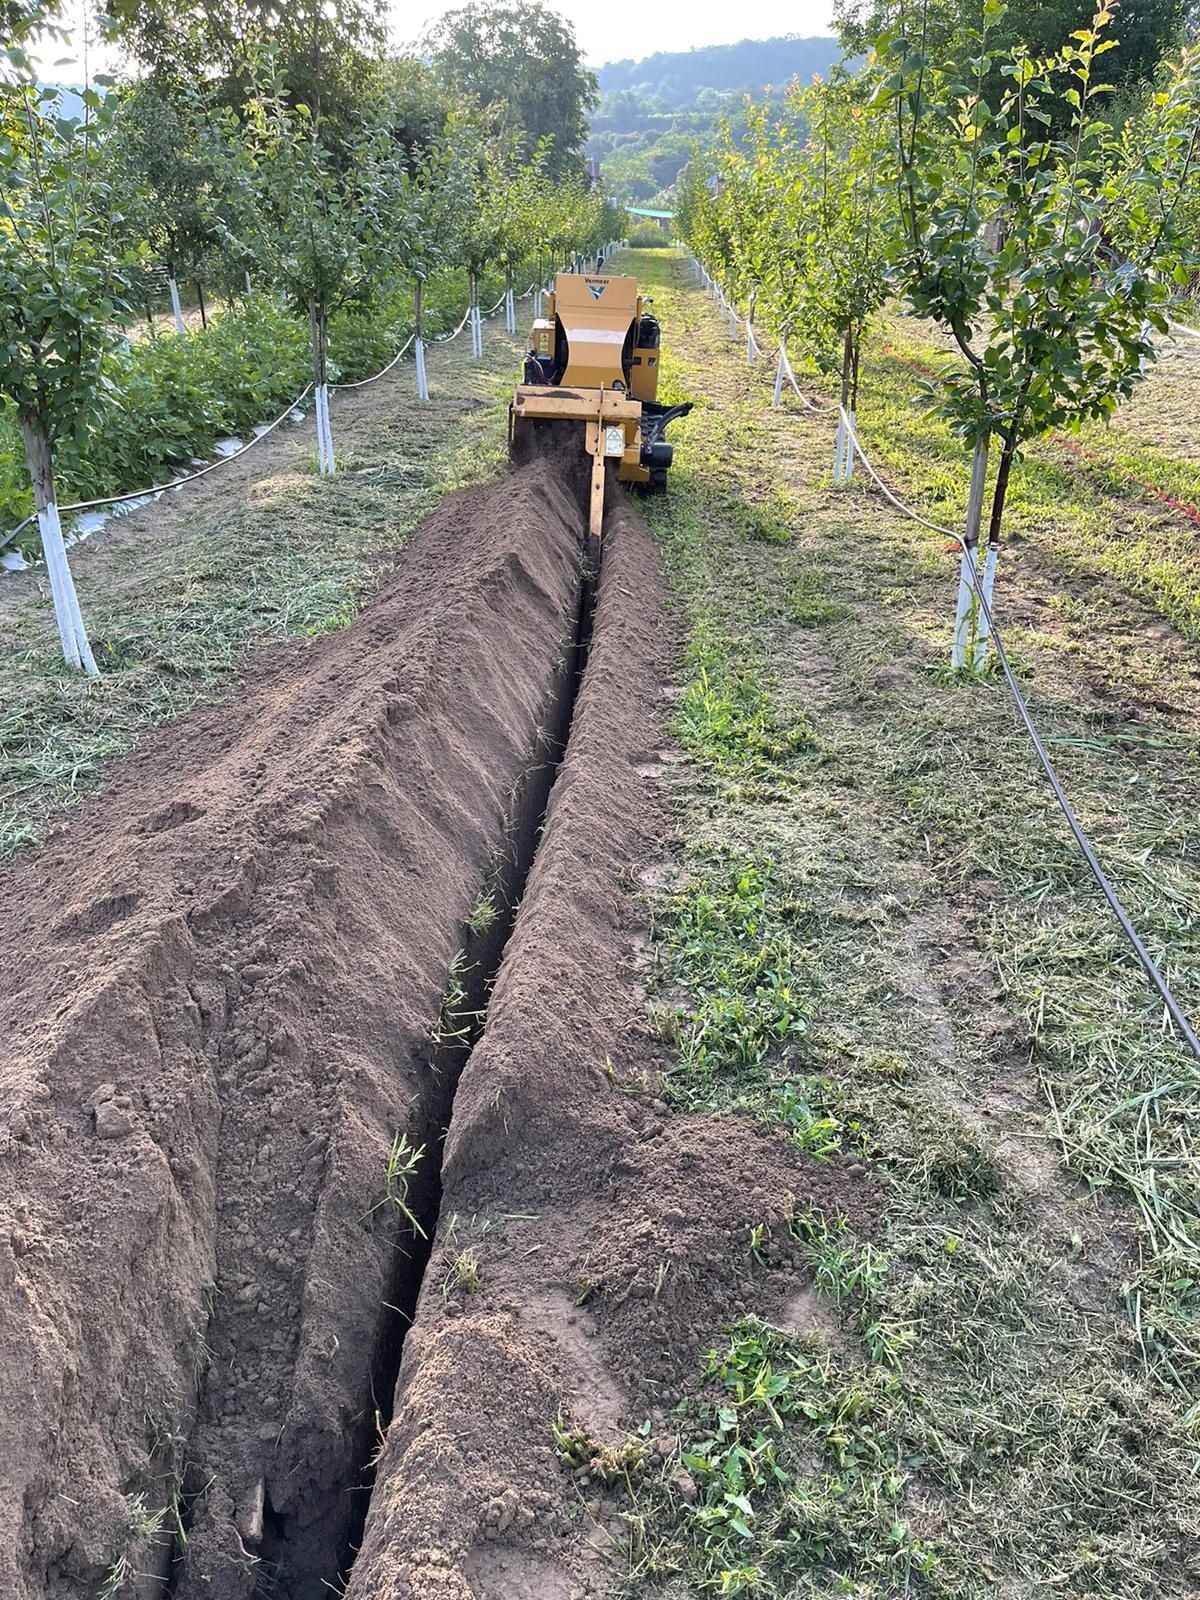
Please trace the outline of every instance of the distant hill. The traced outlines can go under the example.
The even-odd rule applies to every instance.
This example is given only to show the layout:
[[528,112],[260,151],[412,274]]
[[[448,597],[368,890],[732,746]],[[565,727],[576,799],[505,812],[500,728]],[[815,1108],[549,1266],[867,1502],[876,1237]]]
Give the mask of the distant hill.
[[708,46],[684,52],[659,52],[639,61],[625,60],[603,65],[597,73],[602,96],[628,90],[659,97],[674,107],[692,102],[706,87],[722,93],[769,85],[782,86],[795,76],[806,82],[816,73],[827,73],[843,54],[836,38],[781,36],[765,40],[743,40],[735,44]]
[[721,117],[728,117],[736,129],[742,117],[742,99],[748,93],[757,99],[778,96],[794,76],[807,83],[816,73],[827,74],[842,56],[836,39],[786,36],[678,52],[660,52],[640,60],[609,63],[597,71],[602,98],[591,119],[587,155],[600,161],[603,178],[616,199],[641,204],[657,200],[669,205],[675,180],[696,146],[703,149],[713,141]]

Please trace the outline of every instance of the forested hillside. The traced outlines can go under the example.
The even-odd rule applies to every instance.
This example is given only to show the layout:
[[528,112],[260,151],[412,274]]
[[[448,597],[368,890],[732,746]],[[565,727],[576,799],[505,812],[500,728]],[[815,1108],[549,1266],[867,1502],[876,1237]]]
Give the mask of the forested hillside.
[[761,99],[764,90],[780,90],[794,77],[806,83],[815,73],[827,73],[843,53],[836,39],[785,36],[679,52],[660,52],[638,61],[626,60],[604,65],[597,74],[602,98],[592,118],[587,153],[602,162],[605,178],[617,199],[644,202],[669,190],[696,144],[707,150],[724,115],[738,123],[743,96],[749,91]]

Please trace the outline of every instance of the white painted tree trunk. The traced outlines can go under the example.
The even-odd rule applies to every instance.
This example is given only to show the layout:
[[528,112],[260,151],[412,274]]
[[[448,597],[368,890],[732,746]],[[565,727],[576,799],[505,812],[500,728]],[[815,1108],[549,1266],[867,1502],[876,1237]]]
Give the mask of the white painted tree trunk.
[[482,325],[478,300],[479,294],[477,277],[473,272],[469,279],[469,324],[473,357],[481,360],[483,353]]
[[429,396],[425,358],[425,343],[423,337],[423,281],[418,277],[414,282],[413,301],[414,325],[414,355],[416,374],[416,388],[417,398],[422,401],[429,401]]
[[980,605],[973,665],[975,672],[981,672],[985,664],[991,633],[990,618],[998,559],[998,545],[989,542],[987,549],[981,587],[986,609]]
[[315,404],[317,420],[318,452],[318,468],[322,475],[332,476],[335,472],[335,463],[332,433],[329,409],[328,384],[323,383],[317,386],[315,394]]
[[186,326],[183,315],[177,282],[172,275],[168,280],[169,293],[176,326],[177,333],[181,335],[186,332]]
[[971,575],[971,567],[978,545],[988,458],[988,440],[984,438],[976,443],[969,492],[951,662],[952,668],[961,669],[973,659],[973,638],[975,634],[977,609]]
[[38,425],[22,421],[22,431],[51,592],[54,612],[64,658],[69,665],[92,676],[99,675],[83,621],[68,561],[55,494],[51,451],[48,439]]
[[781,341],[779,349],[773,392],[773,398],[772,403],[774,408],[780,408],[782,400],[783,387],[786,377],[787,362],[785,346]]
[[506,332],[510,335],[515,335],[517,330],[514,292],[511,281],[506,288],[505,299],[505,318]]
[[847,426],[843,430],[843,448],[841,482],[843,486],[847,486],[852,482],[855,456],[854,439],[854,432],[856,428],[856,413],[852,410],[847,410],[846,415]]

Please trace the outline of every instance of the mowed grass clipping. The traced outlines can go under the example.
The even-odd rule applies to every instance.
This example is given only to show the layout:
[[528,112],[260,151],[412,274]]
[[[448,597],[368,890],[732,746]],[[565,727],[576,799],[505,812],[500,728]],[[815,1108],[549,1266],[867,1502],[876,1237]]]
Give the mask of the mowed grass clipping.
[[379,556],[397,549],[444,491],[492,476],[503,460],[506,405],[520,346],[493,321],[485,325],[485,362],[473,363],[466,338],[429,352],[432,402],[422,405],[414,397],[411,364],[403,363],[379,383],[335,400],[332,412],[339,472],[330,480],[317,476],[311,416],[196,488],[163,498],[112,524],[71,554],[76,582],[101,675],[96,681],[72,673],[61,661],[44,570],[0,577],[4,645],[0,655],[0,860],[41,837],[59,810],[95,789],[107,760],[132,748],[142,731],[226,693],[251,650],[261,644],[314,637],[349,623],[380,580]]
[[[672,492],[650,512],[692,632],[674,722],[689,762],[676,786],[681,838],[675,883],[651,894],[660,1023],[676,1054],[662,1091],[680,1109],[760,1119],[816,1161],[847,1152],[872,1167],[887,1196],[881,1236],[860,1240],[840,1220],[795,1214],[786,1225],[812,1263],[813,1325],[797,1334],[748,1317],[713,1341],[692,1399],[676,1396],[681,1452],[634,1496],[626,1592],[632,1596],[1173,1596],[1200,1592],[1200,1231],[1196,1179],[1197,1066],[1163,1029],[1160,1009],[1073,846],[999,681],[959,686],[945,673],[958,567],[953,551],[860,487],[833,491],[831,420],[770,405],[770,372],[754,372],[676,256],[637,251],[630,265],[651,288],[664,329],[666,397],[699,400],[676,429]],[[1199,570],[1184,540],[1178,565],[1160,582],[1138,555],[1144,506],[1064,459],[1023,466],[1013,520],[1021,539],[1000,572],[997,605],[1036,716],[1086,828],[1188,1012],[1200,1013],[1198,689],[1190,649],[1166,619],[1191,629]],[[859,426],[881,468],[925,512],[954,526],[967,480],[961,449],[912,406],[913,369],[879,347],[867,370]],[[765,1221],[746,1258],[773,1271]]]

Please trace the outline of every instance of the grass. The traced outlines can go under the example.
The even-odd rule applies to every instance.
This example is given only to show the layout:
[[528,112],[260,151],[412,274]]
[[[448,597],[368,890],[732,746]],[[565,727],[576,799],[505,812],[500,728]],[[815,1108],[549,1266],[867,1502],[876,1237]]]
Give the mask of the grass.
[[[1108,578],[1148,601],[1165,618],[1191,638],[1200,637],[1200,563],[1194,523],[1140,488],[1139,483],[1193,505],[1200,503],[1200,464],[1175,459],[1121,428],[1097,423],[1085,426],[1077,435],[1061,435],[1029,445],[1013,476],[1005,519],[1008,540],[1036,540],[1038,554],[1051,556],[1062,574],[1089,580]],[[920,325],[898,318],[886,326],[866,364],[863,399],[858,412],[859,432],[876,465],[902,476],[926,516],[957,529],[964,521],[967,471],[962,445],[947,426],[914,403],[917,382],[948,359]],[[1147,410],[1155,405],[1153,377],[1133,404]]]
[[[629,1595],[1026,1595],[1153,1597],[1197,1592],[1200,1519],[1200,1217],[1193,1144],[1200,1077],[1174,1040],[1062,825],[999,683],[946,680],[957,561],[941,540],[857,487],[831,491],[832,431],[826,419],[770,408],[770,390],[668,254],[638,258],[666,330],[666,398],[705,397],[677,430],[673,494],[650,510],[690,631],[675,732],[693,760],[679,789],[679,872],[652,898],[657,1016],[678,1050],[663,1093],[689,1112],[756,1117],[822,1160],[847,1151],[870,1164],[886,1205],[878,1237],[795,1217],[824,1318],[799,1336],[750,1318],[713,1346],[694,1397],[676,1396],[684,1456],[638,1486]],[[997,604],[1035,712],[1082,819],[1152,949],[1165,956],[1185,1010],[1200,1011],[1200,861],[1193,830],[1200,778],[1194,733],[1200,691],[1159,618],[1191,614],[1198,572],[1187,540],[1165,539],[1161,583],[1137,554],[1147,510],[1137,497],[1096,483],[1090,467],[1031,453],[1015,491],[1013,527],[1026,537],[1001,575]],[[907,499],[953,526],[967,476],[958,446],[910,406],[913,372],[891,352],[871,363],[859,414],[866,443]],[[718,683],[766,730],[805,728],[797,742],[727,738],[730,717],[693,718]],[[789,536],[765,540],[728,508],[735,497],[770,506]]]
[[466,920],[466,925],[470,932],[478,936],[485,934],[495,926],[499,916],[499,912],[493,892],[488,892],[477,900]]
[[98,1591],[98,1600],[115,1600],[144,1580],[145,1575],[140,1572],[128,1548],[128,1544],[151,1545],[158,1543],[169,1519],[173,1516],[180,1527],[177,1501],[152,1512],[143,1494],[134,1494],[127,1497],[128,1519],[125,1537],[126,1544],[107,1569]]
[[382,1208],[390,1207],[402,1216],[414,1233],[424,1240],[428,1235],[409,1205],[410,1184],[418,1172],[425,1153],[425,1145],[413,1147],[405,1135],[398,1133],[393,1139],[388,1152],[384,1177],[384,1194],[365,1215],[364,1221]]
[[[335,409],[339,475],[323,481],[304,469],[306,434],[284,434],[274,457],[252,456],[203,498],[166,496],[102,532],[72,554],[77,586],[102,676],[93,682],[74,675],[61,663],[46,586],[35,572],[0,579],[0,614],[5,638],[0,684],[0,860],[41,839],[59,811],[95,789],[109,760],[131,749],[145,730],[229,693],[250,651],[264,644],[312,639],[348,625],[380,581],[379,555],[396,551],[444,492],[494,474],[504,453],[506,395],[517,360],[517,344],[493,323],[487,328],[487,362],[475,365],[461,339],[430,357],[434,402],[420,407],[411,396],[411,369],[402,363],[394,380],[346,396]],[[404,428],[393,425],[396,406],[404,412]]]

